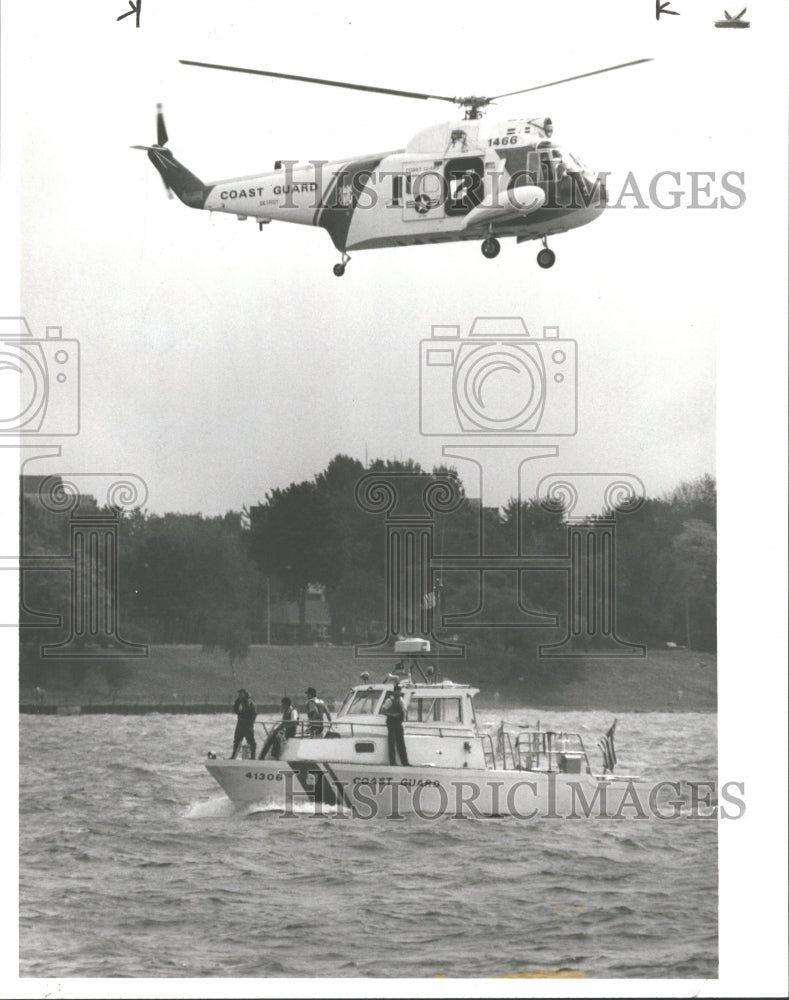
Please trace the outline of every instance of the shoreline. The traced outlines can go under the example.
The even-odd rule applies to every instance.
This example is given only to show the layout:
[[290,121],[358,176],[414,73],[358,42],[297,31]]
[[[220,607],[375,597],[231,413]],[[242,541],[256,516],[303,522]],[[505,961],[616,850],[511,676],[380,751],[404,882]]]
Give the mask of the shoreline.
[[[109,676],[87,661],[43,662],[40,678],[29,677],[19,690],[20,714],[95,714],[229,714],[238,688],[249,690],[261,714],[279,714],[281,696],[290,696],[301,711],[307,687],[316,687],[321,697],[338,707],[350,686],[358,684],[362,670],[378,680],[393,667],[394,657],[356,657],[354,647],[286,646],[251,646],[246,659],[231,665],[225,654],[205,651],[198,645],[150,645],[147,656],[133,660],[117,658],[118,678],[110,687]],[[674,648],[648,649],[645,657],[581,657],[517,663],[492,656],[487,660],[478,655],[438,662],[445,678],[478,688],[477,707],[487,711],[516,708],[545,711],[673,712],[715,712],[717,708],[717,658],[714,654]]]

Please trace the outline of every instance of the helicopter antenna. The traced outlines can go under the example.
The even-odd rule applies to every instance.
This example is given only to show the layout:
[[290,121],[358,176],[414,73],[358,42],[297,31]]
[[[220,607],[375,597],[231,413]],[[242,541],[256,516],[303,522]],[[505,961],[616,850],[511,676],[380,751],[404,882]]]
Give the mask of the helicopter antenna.
[[353,83],[264,70],[189,60],[179,60],[181,64],[225,71],[243,73],[362,91],[423,100],[440,100],[453,103],[464,109],[464,117],[468,120],[479,119],[487,106],[496,100],[552,86],[651,61],[648,57],[580,74],[559,80],[491,97],[479,96],[454,97]]

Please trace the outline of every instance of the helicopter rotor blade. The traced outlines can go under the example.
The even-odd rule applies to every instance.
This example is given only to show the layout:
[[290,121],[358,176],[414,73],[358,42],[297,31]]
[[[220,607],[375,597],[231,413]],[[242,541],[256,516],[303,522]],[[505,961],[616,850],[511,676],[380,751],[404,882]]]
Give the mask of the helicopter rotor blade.
[[650,58],[645,58],[611,66],[543,84],[502,94],[486,99],[490,102],[499,99],[549,87],[576,80],[647,62],[653,60]]
[[157,127],[157,144],[162,147],[166,145],[168,141],[168,136],[164,117],[162,104],[157,104],[156,129]]
[[438,95],[345,82],[263,70],[181,59],[180,64],[255,75],[260,75],[277,78],[362,91],[380,93],[390,95],[423,100],[432,99],[455,102],[455,98],[442,95]]

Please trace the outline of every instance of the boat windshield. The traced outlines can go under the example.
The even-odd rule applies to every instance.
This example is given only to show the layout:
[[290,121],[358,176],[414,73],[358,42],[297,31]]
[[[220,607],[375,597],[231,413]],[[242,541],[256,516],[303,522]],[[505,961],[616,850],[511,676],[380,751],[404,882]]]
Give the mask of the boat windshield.
[[347,713],[348,707],[353,699],[354,693],[356,692],[352,689],[347,692],[340,708],[336,714],[338,717]]
[[343,714],[355,715],[366,714],[375,714],[375,710],[383,692],[379,690],[372,689],[370,690],[355,691],[353,698],[347,706],[343,706]]
[[408,721],[427,722],[462,722],[461,697],[438,697],[424,695],[412,698],[408,706],[407,717]]

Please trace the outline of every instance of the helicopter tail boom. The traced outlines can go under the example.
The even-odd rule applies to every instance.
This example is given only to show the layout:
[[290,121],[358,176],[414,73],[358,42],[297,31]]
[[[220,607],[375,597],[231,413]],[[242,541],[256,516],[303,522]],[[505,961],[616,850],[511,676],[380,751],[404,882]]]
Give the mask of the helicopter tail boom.
[[169,150],[159,147],[142,147],[147,148],[148,158],[161,176],[168,191],[172,191],[184,204],[190,207],[199,209],[203,208],[210,189],[197,177],[177,160]]
[[156,119],[157,142],[153,145],[137,145],[132,148],[146,151],[149,159],[161,177],[169,196],[173,192],[187,206],[200,209],[204,208],[210,189],[202,181],[181,164],[167,147],[168,137],[162,107],[158,104]]

